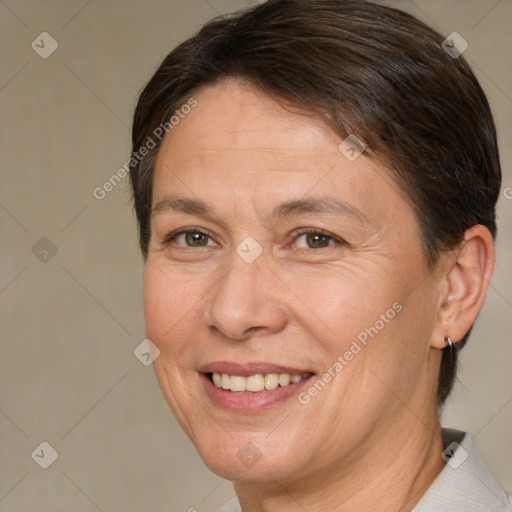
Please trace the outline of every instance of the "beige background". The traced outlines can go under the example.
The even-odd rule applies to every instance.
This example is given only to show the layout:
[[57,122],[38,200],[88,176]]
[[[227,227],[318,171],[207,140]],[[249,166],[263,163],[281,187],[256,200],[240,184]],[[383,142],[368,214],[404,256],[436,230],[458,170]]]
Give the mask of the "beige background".
[[[129,155],[130,125],[137,94],[163,57],[179,42],[216,14],[231,11],[252,3],[248,0],[129,0],[125,1],[73,0],[6,0],[0,3],[0,54],[1,166],[0,215],[2,239],[0,290],[2,356],[0,360],[0,508],[1,512],[70,511],[187,511],[193,507],[200,512],[211,511],[231,494],[231,485],[208,471],[168,410],[152,372],[132,352],[144,337],[141,295],[142,259],[138,252],[135,220],[131,209],[127,178],[100,201],[92,193],[123,165]],[[463,352],[458,386],[444,414],[443,424],[471,432],[479,451],[504,488],[512,491],[512,401],[510,332],[512,327],[512,197],[511,163],[512,100],[511,38],[512,0],[405,0],[388,2],[409,11],[438,28],[445,36],[456,30],[470,43],[466,55],[490,98],[500,135],[504,182],[499,208],[498,264],[487,301],[468,347]],[[40,468],[30,454],[45,440],[60,454],[47,470]],[[42,31],[48,31],[60,46],[44,60],[30,46]],[[43,236],[49,238],[58,251],[53,256],[47,240],[34,247]]]

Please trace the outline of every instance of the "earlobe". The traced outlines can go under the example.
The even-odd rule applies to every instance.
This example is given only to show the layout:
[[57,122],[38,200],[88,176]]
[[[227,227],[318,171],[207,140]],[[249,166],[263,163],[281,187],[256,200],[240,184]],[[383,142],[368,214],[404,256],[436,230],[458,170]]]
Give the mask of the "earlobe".
[[444,275],[443,293],[440,297],[438,316],[438,323],[435,334],[432,340],[432,346],[439,349],[445,348],[448,337],[455,344],[468,332],[483,304],[487,291],[494,267],[494,242],[491,234],[487,228],[481,225],[475,225],[466,231],[464,238],[459,247],[455,252],[455,261],[452,257]]

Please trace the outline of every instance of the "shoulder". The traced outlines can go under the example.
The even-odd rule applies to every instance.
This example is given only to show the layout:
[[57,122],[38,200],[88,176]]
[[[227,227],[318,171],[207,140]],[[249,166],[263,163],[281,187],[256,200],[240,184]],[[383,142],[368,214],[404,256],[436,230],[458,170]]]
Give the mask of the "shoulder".
[[464,432],[452,429],[442,429],[444,450],[441,456],[448,462],[442,471],[413,510],[413,512],[508,512],[512,511],[512,497],[503,491],[478,454],[474,447],[470,435]]
[[[441,455],[448,463],[415,507],[412,512],[512,512],[512,497],[503,491],[478,454],[468,433],[452,429],[442,429],[444,451]],[[242,512],[238,500],[235,495],[228,503],[216,512]]]
[[239,502],[236,496],[233,496],[229,502],[225,505],[216,511],[217,512],[242,512],[240,507]]

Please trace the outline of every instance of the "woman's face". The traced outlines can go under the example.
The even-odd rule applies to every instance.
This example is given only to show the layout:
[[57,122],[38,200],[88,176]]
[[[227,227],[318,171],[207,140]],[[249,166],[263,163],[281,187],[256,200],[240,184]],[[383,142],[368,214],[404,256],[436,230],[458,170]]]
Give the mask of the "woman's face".
[[435,385],[438,362],[429,344],[436,324],[439,279],[426,268],[417,223],[410,205],[385,168],[354,151],[338,148],[342,140],[315,117],[292,113],[248,85],[228,79],[194,93],[198,105],[164,138],[154,173],[152,231],[144,278],[144,300],[147,336],[162,352],[153,363],[161,388],[175,416],[211,470],[231,480],[284,481],[313,475],[330,475],[345,470],[385,439],[400,440],[399,428],[416,428],[429,420],[435,407]]

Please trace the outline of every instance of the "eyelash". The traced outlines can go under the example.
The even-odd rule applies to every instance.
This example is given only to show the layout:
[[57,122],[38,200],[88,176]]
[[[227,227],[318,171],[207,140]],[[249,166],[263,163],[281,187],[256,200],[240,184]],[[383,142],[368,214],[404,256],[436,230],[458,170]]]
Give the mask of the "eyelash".
[[[349,245],[347,242],[323,230],[316,228],[299,228],[295,234],[294,241],[301,236],[305,234],[315,234],[324,236],[336,243],[344,245]],[[165,246],[169,245],[173,241],[181,234],[194,233],[199,233],[213,239],[212,235],[207,229],[191,227],[176,231],[166,236],[163,242]],[[314,250],[325,249],[333,244],[329,243],[326,247],[318,248],[317,249],[311,248],[303,249],[305,248],[297,248],[300,250]],[[194,249],[198,247],[186,246],[179,246],[186,249]]]
[[[192,227],[190,228],[182,229],[169,234],[165,238],[163,243],[166,245],[170,244],[175,238],[182,234],[193,233],[199,233],[212,238],[211,234],[209,231],[199,228]],[[190,248],[194,248],[186,246],[184,247]]]

